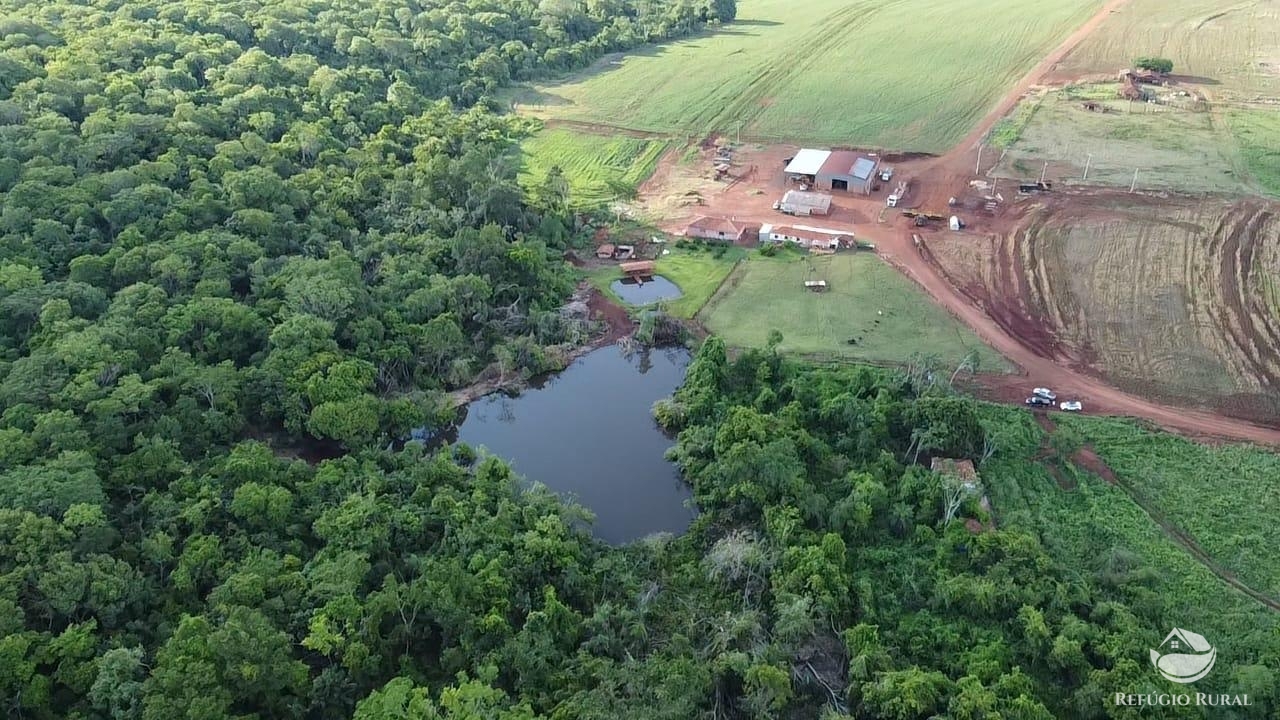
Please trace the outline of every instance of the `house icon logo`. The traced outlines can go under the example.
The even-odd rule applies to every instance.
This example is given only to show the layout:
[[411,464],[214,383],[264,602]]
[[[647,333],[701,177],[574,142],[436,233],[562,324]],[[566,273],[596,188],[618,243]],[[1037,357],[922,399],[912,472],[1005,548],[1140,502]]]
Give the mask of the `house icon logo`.
[[1174,628],[1163,641],[1158,650],[1150,650],[1150,658],[1153,665],[1164,678],[1177,683],[1192,683],[1205,677],[1212,669],[1216,660],[1216,649],[1202,636],[1193,632],[1179,628]]

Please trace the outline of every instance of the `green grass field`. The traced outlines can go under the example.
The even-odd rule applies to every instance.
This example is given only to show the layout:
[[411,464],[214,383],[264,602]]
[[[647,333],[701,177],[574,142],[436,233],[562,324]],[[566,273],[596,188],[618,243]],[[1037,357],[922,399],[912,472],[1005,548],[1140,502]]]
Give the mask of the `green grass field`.
[[1280,112],[1273,110],[1267,111],[1234,109],[1227,112],[1228,124],[1239,145],[1239,151],[1251,176],[1269,194],[1280,197]]
[[1059,425],[1077,427],[1098,453],[1119,476],[1161,508],[1168,519],[1192,536],[1219,564],[1255,589],[1280,600],[1280,563],[1276,562],[1275,550],[1280,544],[1280,528],[1274,521],[1280,514],[1280,456],[1241,446],[1209,447],[1169,434],[1145,431],[1126,420],[1066,418]]
[[590,69],[564,81],[515,91],[511,97],[519,110],[529,114],[681,136],[734,131],[741,122],[743,134],[757,140],[823,143],[939,152],[956,143],[1010,86],[1101,5],[1101,0],[1062,0],[1050,4],[1028,0],[815,0],[802,6],[788,0],[743,0],[738,5],[738,21],[701,36],[603,60]]
[[605,137],[559,129],[547,129],[525,140],[521,145],[522,166],[519,181],[527,187],[533,187],[542,181],[553,166],[560,166],[570,184],[570,204],[577,208],[597,207],[616,198],[620,188],[633,189],[649,177],[668,144],[659,140],[625,137]]
[[812,278],[826,280],[830,290],[821,294],[804,289],[803,282],[811,276],[807,259],[790,252],[774,259],[753,255],[738,267],[721,292],[698,315],[709,330],[723,337],[728,345],[739,347],[765,347],[771,330],[779,330],[783,336],[782,351],[841,359],[857,359],[883,363],[904,363],[913,353],[936,354],[944,364],[957,364],[971,351],[977,351],[981,371],[1007,371],[1007,362],[949,314],[931,302],[922,291],[875,255],[868,253],[847,253],[812,258]]
[[[745,256],[746,250],[728,246],[718,258],[713,251],[714,245],[706,248],[690,249],[671,248],[671,254],[658,258],[656,266],[657,273],[681,287],[682,297],[663,303],[666,310],[674,316],[686,319],[692,318],[704,305],[728,275],[736,263]],[[627,305],[611,291],[610,284],[623,276],[617,266],[608,266],[590,272],[588,276],[592,283],[620,304]]]
[[[1212,637],[1227,638],[1251,633],[1265,638],[1280,630],[1280,615],[1226,584],[1173,540],[1120,488],[1070,465],[1064,471],[1078,486],[1069,492],[1060,488],[1045,466],[1034,459],[1043,433],[1026,411],[984,405],[984,424],[996,440],[1000,450],[979,468],[999,526],[1020,528],[1037,534],[1058,565],[1124,589],[1138,604],[1154,594],[1170,611],[1170,620]],[[1154,486],[1146,485],[1169,520],[1192,533],[1221,564],[1234,571],[1232,544],[1267,557],[1274,554],[1274,545],[1264,544],[1275,532],[1269,525],[1276,510],[1273,499],[1249,508],[1246,501],[1256,497],[1257,477],[1242,488],[1230,477],[1215,478],[1211,463],[1222,458],[1257,469],[1275,468],[1276,456],[1245,448],[1210,449],[1164,434],[1145,433],[1124,422],[1083,417],[1072,419],[1118,475],[1137,479],[1133,472],[1164,474],[1168,485],[1186,484],[1185,491],[1168,488],[1157,495]],[[1232,663],[1244,664],[1257,659],[1238,657]],[[1238,519],[1239,534],[1227,525]],[[1173,494],[1196,499],[1189,504]],[[1225,515],[1215,522],[1211,516],[1220,511]],[[1135,649],[1135,658],[1140,659],[1143,649]],[[1180,446],[1169,456],[1170,446]]]

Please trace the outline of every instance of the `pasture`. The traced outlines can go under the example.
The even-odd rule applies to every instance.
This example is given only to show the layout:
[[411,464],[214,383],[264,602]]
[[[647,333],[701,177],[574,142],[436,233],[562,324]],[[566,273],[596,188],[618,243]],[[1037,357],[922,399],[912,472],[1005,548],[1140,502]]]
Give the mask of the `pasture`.
[[519,89],[510,96],[518,111],[545,118],[570,120],[675,136],[703,136],[711,132],[741,133],[755,141],[787,141],[940,152],[955,144],[1020,76],[1098,9],[1102,0],[1064,0],[1050,4],[1028,0],[818,0],[800,5],[788,0],[741,0],[736,22],[692,38],[658,46],[622,57],[613,56],[564,81]]
[[[997,125],[989,137],[990,144],[1006,148],[994,173],[1001,177],[1023,179],[1039,177],[1045,161],[1049,163],[1048,179],[1070,183],[1086,183],[1084,172],[1088,170],[1087,184],[1129,188],[1135,168],[1139,170],[1139,189],[1172,189],[1180,191],[1246,193],[1264,189],[1252,181],[1251,166],[1236,148],[1233,137],[1205,109],[1129,102],[1117,97],[1118,83],[1074,86],[1023,101],[1011,116]],[[1097,110],[1084,109],[1085,102],[1093,103]]]
[[[977,352],[980,371],[1008,371],[1008,363],[948,313],[931,302],[925,293],[872,253],[847,253],[809,258],[788,251],[773,259],[754,254],[735,268],[734,273],[698,316],[706,328],[734,347],[765,347],[772,329],[784,334],[780,350],[825,359],[856,359],[881,363],[904,363],[914,354],[935,355],[945,365],[955,366],[971,352]],[[803,282],[808,279],[825,279],[830,288],[821,294],[805,289]]]
[[[1147,118],[1124,118],[1118,127],[1106,117],[1084,118],[1078,113],[1050,112],[1032,122],[1027,139],[1012,150],[1053,162],[1063,162],[1062,150],[1081,142],[1069,160],[1077,177],[1082,153],[1091,152],[1116,166],[1099,174],[1090,173],[1089,182],[1128,185],[1135,167],[1140,169],[1140,186],[1198,191],[1247,191],[1280,196],[1280,128],[1277,105],[1280,100],[1280,4],[1274,0],[1248,0],[1228,5],[1219,0],[1132,0],[1107,17],[1053,72],[1055,78],[1112,77],[1139,55],[1160,55],[1174,61],[1174,85],[1204,93],[1209,111],[1192,118],[1178,112],[1157,114]],[[1203,159],[1207,164],[1202,174],[1194,171],[1193,164]],[[1144,185],[1141,175],[1152,181]]]
[[569,184],[570,205],[575,208],[598,207],[632,191],[651,174],[659,159],[667,147],[667,143],[657,140],[620,136],[606,137],[560,129],[546,129],[524,140],[520,147],[521,162],[520,183],[526,187],[535,187],[543,181],[553,166],[560,166]]
[[1280,401],[1273,389],[1280,378],[1280,359],[1273,350],[1280,344],[1280,312],[1273,280],[1280,275],[1280,220],[1277,204],[1260,201],[1163,201],[1150,197],[1052,199],[1030,210],[1014,231],[976,241],[970,236],[932,240],[930,251],[954,284],[971,290],[992,316],[1034,331],[1045,351],[1068,357],[1126,391],[1173,403],[1195,405],[1250,419],[1272,419],[1280,414]]

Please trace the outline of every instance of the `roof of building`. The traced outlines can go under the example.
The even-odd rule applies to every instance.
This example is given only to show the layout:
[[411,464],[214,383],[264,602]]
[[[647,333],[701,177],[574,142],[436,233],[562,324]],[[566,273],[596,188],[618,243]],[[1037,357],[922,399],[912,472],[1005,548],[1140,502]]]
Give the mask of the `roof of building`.
[[783,225],[767,226],[761,228],[761,234],[770,233],[812,241],[828,241],[852,236],[850,234],[844,233],[825,232],[799,227]]
[[934,457],[931,463],[931,470],[938,473],[954,475],[965,481],[972,481],[977,479],[978,475],[971,460]]
[[811,149],[801,149],[792,159],[785,169],[786,174],[807,175],[817,175],[832,153],[830,151]]
[[832,150],[823,163],[820,172],[826,176],[849,176],[858,179],[869,179],[876,170],[876,161],[851,150]]
[[655,266],[654,261],[637,261],[635,262],[628,262],[620,263],[619,268],[625,273],[648,272],[652,272]]
[[862,180],[869,179],[873,174],[876,168],[877,163],[870,158],[860,157],[854,163],[852,167],[852,173],[855,178]]
[[782,202],[788,205],[809,208],[815,208],[825,210],[829,209],[833,198],[829,194],[802,191],[796,190],[790,190],[784,194]]
[[819,173],[825,175],[846,175],[850,173],[850,169],[857,158],[857,154],[850,151],[842,150],[830,151]]
[[856,152],[845,150],[837,150],[830,152],[820,171],[821,174],[835,176],[848,175],[860,180],[865,180],[870,178],[874,172],[876,165],[875,161]]
[[760,228],[758,223],[741,223],[725,218],[720,217],[700,216],[686,226],[686,234],[692,230],[699,230],[704,232],[717,233],[735,237],[745,230]]

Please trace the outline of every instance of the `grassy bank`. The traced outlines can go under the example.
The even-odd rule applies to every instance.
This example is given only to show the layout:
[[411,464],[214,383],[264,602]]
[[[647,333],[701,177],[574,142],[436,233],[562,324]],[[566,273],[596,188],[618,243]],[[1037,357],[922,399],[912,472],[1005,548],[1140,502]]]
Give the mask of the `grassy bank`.
[[[690,319],[702,308],[734,267],[747,253],[744,249],[726,246],[718,254],[715,246],[697,246],[690,248],[670,247],[671,253],[657,259],[656,269],[659,274],[676,284],[681,289],[682,297],[662,303],[667,311],[678,318]],[[588,276],[592,283],[622,305],[627,305],[611,290],[611,284],[623,276],[615,264],[588,272]]]

